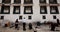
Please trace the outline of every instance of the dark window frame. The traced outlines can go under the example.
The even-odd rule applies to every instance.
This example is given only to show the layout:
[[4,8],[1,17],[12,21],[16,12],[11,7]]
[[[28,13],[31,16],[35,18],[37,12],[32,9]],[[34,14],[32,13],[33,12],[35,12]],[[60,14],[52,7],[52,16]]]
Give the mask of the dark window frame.
[[57,18],[54,14],[53,17],[53,19],[56,19]]
[[[21,1],[22,0],[14,0],[14,4],[15,2],[16,4],[19,3],[20,5]],[[17,3],[17,1],[18,1],[18,2]]]
[[41,3],[46,3],[46,0],[43,1],[43,2],[40,0],[38,1]]
[[48,3],[53,4],[57,4],[57,0],[52,0],[54,2],[51,2],[51,0],[48,1],[50,2]]
[[[14,14],[21,14],[20,13],[20,6],[14,6],[13,13]],[[19,10],[19,12],[17,13],[16,12],[17,7]]]
[[0,17],[1,20],[4,19],[4,16],[0,16],[1,18]]
[[[24,6],[24,14],[33,14],[32,6]],[[26,12],[27,8],[31,8],[31,12],[29,13]]]
[[19,16],[20,21],[22,18],[22,16]]
[[[59,14],[58,7],[56,6],[50,6],[50,14]],[[52,10],[52,8],[55,9],[56,12],[53,13]]]
[[6,1],[4,0],[2,0],[2,3],[7,3],[11,3],[11,0],[8,0],[9,1],[7,2],[7,0]]
[[41,17],[44,19],[46,19],[46,16],[44,15]]
[[29,18],[31,21],[32,17],[33,16],[28,16],[28,20]]
[[24,0],[24,4],[32,4],[33,2],[33,0],[28,1]]
[[[47,14],[47,7],[45,6],[40,6],[40,14]],[[42,12],[42,8],[43,8],[45,12]]]
[[[10,6],[7,6],[2,5],[1,12],[1,14],[10,14]],[[9,9],[8,13],[4,12],[4,9],[7,7],[8,11]]]

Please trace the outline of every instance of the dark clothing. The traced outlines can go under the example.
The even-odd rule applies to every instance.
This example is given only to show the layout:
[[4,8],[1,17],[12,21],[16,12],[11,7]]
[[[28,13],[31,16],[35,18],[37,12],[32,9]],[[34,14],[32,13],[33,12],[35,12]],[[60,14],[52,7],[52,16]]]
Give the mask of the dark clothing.
[[33,31],[36,32],[38,31]]
[[37,22],[37,26],[40,26],[42,24],[39,22]]
[[57,19],[57,24],[59,24],[59,19]]
[[51,31],[54,31],[56,26],[55,27],[55,23],[51,23]]
[[59,19],[57,19],[57,26],[59,26],[60,22],[59,24]]
[[5,28],[6,27],[9,25],[5,24]]
[[18,24],[15,24],[15,28],[18,28]]
[[29,29],[32,29],[32,25],[33,24],[29,23]]
[[26,28],[26,23],[23,23],[23,29],[25,32]]
[[18,27],[18,25],[19,21],[17,19],[15,22],[15,29],[19,28]]

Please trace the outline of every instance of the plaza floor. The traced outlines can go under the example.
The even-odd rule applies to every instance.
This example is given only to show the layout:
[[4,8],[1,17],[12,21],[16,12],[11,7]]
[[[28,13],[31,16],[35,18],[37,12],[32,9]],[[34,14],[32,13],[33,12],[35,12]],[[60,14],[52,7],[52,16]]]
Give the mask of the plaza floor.
[[[20,30],[15,29],[14,27],[12,28],[7,27],[7,28],[0,27],[0,32],[34,32],[34,29],[30,30],[29,30],[27,25],[26,30],[27,31],[23,31],[23,29],[21,25],[19,29]],[[37,32],[60,32],[60,27],[56,27],[56,30],[55,28],[56,31],[50,31],[50,27],[46,25],[42,25],[42,26],[39,27],[41,28],[36,28]]]

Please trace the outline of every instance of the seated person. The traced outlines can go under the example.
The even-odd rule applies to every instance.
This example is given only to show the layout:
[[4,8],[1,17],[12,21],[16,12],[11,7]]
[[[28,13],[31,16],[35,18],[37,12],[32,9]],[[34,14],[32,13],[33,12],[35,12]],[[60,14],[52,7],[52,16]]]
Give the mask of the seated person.
[[32,25],[33,24],[29,23],[29,29],[32,29]]

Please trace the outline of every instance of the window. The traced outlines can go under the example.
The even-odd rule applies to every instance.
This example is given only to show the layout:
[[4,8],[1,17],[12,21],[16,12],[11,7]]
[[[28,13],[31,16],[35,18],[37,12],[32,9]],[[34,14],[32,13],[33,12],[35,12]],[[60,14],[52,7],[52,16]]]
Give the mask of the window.
[[2,3],[11,3],[11,0],[2,0]]
[[32,19],[32,17],[30,16],[28,16],[28,19]]
[[0,16],[0,19],[4,19],[4,16]]
[[58,7],[56,6],[50,6],[50,13],[53,14],[59,14]]
[[2,14],[10,14],[10,6],[2,6],[1,13]]
[[57,4],[57,0],[49,0],[49,3],[52,4]]
[[24,9],[24,14],[33,14],[32,6],[25,6]]
[[14,0],[14,3],[21,3],[21,0]]
[[40,0],[40,3],[46,3],[46,0]]
[[24,0],[24,4],[32,4],[33,2],[33,0]]
[[22,16],[19,16],[19,19],[22,19]]
[[45,15],[44,17],[43,15],[43,19],[46,19]]
[[56,16],[53,16],[53,19],[56,19]]
[[20,14],[20,6],[14,6],[14,9],[13,14]]
[[40,6],[40,14],[47,14],[47,10],[46,6]]

